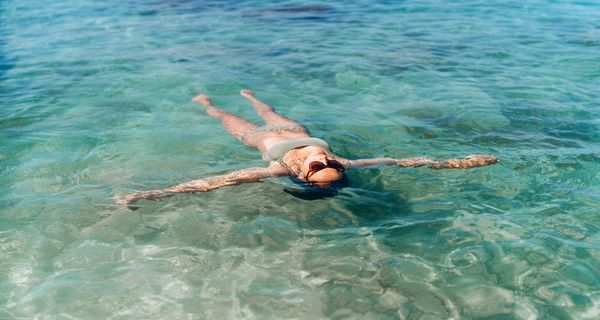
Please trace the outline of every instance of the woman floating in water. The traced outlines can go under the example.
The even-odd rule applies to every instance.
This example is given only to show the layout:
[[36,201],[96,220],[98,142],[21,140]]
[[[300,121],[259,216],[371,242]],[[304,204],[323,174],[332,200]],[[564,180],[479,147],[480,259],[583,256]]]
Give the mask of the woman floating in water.
[[232,172],[228,174],[194,180],[168,188],[130,194],[123,197],[115,197],[118,203],[129,204],[141,199],[160,201],[161,197],[175,193],[194,192],[206,192],[220,187],[238,185],[244,183],[255,182],[271,177],[290,176],[306,184],[325,187],[344,178],[344,172],[353,167],[369,166],[378,164],[397,165],[403,167],[418,167],[423,166],[435,169],[464,169],[495,164],[500,160],[492,156],[482,155],[474,155],[461,159],[438,161],[423,157],[406,159],[380,158],[350,160],[339,157],[332,153],[327,143],[320,139],[311,137],[305,127],[298,123],[276,113],[271,106],[257,99],[251,90],[241,90],[241,95],[249,100],[266,125],[261,127],[242,118],[215,107],[208,96],[202,94],[194,97],[193,101],[206,107],[207,114],[220,120],[228,133],[247,145],[257,148],[262,154],[263,159],[270,164],[266,167],[254,167]]

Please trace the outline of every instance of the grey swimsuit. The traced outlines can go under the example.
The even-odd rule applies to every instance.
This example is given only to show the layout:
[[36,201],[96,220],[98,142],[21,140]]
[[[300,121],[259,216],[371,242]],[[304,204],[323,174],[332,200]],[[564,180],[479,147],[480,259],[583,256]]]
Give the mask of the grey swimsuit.
[[324,141],[320,139],[316,138],[306,138],[294,140],[284,141],[276,143],[269,148],[262,156],[263,160],[268,161],[280,161],[286,153],[293,149],[308,146],[316,146],[324,149],[330,151],[329,145]]
[[[308,146],[315,146],[320,147],[330,152],[329,145],[323,140],[316,138],[305,138],[301,139],[278,142],[271,146],[262,156],[263,160],[268,161],[280,161],[286,153],[293,149]],[[306,133],[305,128],[299,125],[268,125],[266,126],[259,127],[247,133],[241,135],[240,137],[243,141],[245,137],[258,133],[265,132],[293,132]]]

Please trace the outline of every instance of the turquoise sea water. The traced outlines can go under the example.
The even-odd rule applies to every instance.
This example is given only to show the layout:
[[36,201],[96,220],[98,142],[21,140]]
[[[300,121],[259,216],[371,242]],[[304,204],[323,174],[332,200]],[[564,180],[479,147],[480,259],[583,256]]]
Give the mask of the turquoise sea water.
[[[586,1],[355,1],[302,3],[290,1],[61,1],[8,0],[0,2],[0,319],[262,319],[279,318],[320,319],[596,319],[600,317],[600,94],[600,4]],[[210,94],[218,106],[257,122],[258,118],[238,90],[248,87],[283,114],[304,123],[314,135],[328,141],[336,153],[348,158],[429,156],[443,159],[482,152],[502,158],[500,165],[464,171],[375,167],[350,171],[350,185],[336,196],[307,202],[283,192],[289,181],[280,178],[201,194],[179,194],[160,203],[146,202],[135,212],[113,204],[114,194],[165,187],[192,179],[263,164],[258,153],[225,134],[219,123],[190,101],[199,92]]]

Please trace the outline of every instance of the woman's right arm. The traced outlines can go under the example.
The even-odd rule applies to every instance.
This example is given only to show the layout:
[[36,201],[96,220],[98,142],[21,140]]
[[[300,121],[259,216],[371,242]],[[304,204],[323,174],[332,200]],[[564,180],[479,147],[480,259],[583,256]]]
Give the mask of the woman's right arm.
[[345,160],[345,165],[352,167],[357,167],[370,166],[379,164],[396,165],[403,167],[428,167],[434,169],[467,169],[477,167],[490,165],[498,163],[500,160],[494,156],[484,155],[472,155],[461,159],[451,159],[439,161],[424,157],[403,159],[385,158],[358,159],[356,160]]

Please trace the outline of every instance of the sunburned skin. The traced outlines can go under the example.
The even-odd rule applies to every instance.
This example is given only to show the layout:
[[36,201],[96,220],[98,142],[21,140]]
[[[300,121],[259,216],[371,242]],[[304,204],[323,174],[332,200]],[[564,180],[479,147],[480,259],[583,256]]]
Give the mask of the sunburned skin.
[[[349,160],[338,156],[322,148],[315,146],[306,146],[290,150],[278,161],[270,161],[267,167],[256,167],[235,171],[228,174],[194,180],[168,188],[115,196],[115,202],[122,204],[130,204],[141,199],[159,201],[164,197],[176,193],[205,192],[225,186],[234,186],[244,183],[257,182],[270,177],[277,177],[290,176],[307,183],[325,186],[344,177],[344,171],[357,167],[371,166],[379,164],[394,165],[402,167],[427,167],[433,169],[467,169],[495,164],[499,162],[498,158],[487,155],[472,155],[462,159],[451,159],[438,161],[423,157],[406,159],[380,158]],[[298,123],[276,113],[271,106],[257,99],[251,90],[241,90],[241,95],[250,101],[258,114],[264,121],[266,126],[271,126],[275,128],[285,128],[280,130],[258,130],[259,126],[245,119],[227,112],[214,106],[207,95],[199,94],[191,100],[204,106],[207,114],[220,120],[226,131],[246,145],[256,148],[263,154],[277,142],[302,139],[311,137],[305,127]],[[335,168],[339,162],[342,168]]]

